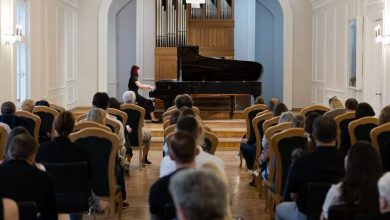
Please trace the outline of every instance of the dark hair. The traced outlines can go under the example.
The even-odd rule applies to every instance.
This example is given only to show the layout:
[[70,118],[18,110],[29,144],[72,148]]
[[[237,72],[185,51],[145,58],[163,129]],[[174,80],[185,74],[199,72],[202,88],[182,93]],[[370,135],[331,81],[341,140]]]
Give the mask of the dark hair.
[[276,98],[271,98],[267,104],[268,109],[269,111],[273,111],[275,106],[276,105],[281,102],[280,101],[280,100]]
[[109,107],[112,108],[119,110],[120,110],[120,105],[121,105],[119,101],[115,98],[114,97],[110,97],[109,100]]
[[264,104],[265,102],[264,103],[264,98],[261,96],[257,96],[254,101],[254,104]]
[[103,92],[98,92],[94,95],[93,99],[93,103],[92,101],[93,106],[106,110],[109,104],[109,97],[107,93]]
[[345,101],[345,105],[346,109],[352,111],[356,110],[356,109],[358,105],[358,101],[354,98],[350,98]]
[[368,103],[363,102],[358,104],[355,113],[355,118],[357,119],[368,116],[375,116],[375,113],[373,109]]
[[67,111],[66,111],[62,113],[54,120],[53,126],[54,130],[58,133],[59,136],[64,137],[68,137],[69,135],[73,130],[75,122],[74,118],[71,112]]
[[192,108],[190,108],[183,106],[185,107],[180,108],[180,113],[179,117],[190,116],[196,117],[196,113],[194,112]]
[[179,163],[188,163],[194,160],[196,152],[196,144],[194,139],[189,133],[181,131],[177,131],[173,136],[171,143],[170,149],[173,153],[175,157],[175,161]]
[[7,158],[12,159],[21,159],[26,160],[35,153],[36,153],[37,149],[37,144],[33,137],[29,134],[20,134],[16,136],[10,141],[9,147],[7,153]]
[[337,128],[336,123],[334,119],[322,116],[319,116],[314,120],[313,125],[313,137],[314,137],[319,141],[327,143],[334,141],[336,138],[337,132]]
[[304,126],[304,117],[301,115],[298,115],[294,116],[294,117],[291,122],[292,123],[292,127],[295,128],[303,128]]
[[378,153],[372,145],[366,142],[358,142],[349,149],[346,165],[346,172],[344,180],[342,182],[340,198],[347,207],[358,208],[359,212],[377,212],[379,209],[379,195],[377,186],[377,182],[381,175],[381,170],[382,168],[380,158]]
[[309,114],[306,118],[304,123],[305,125],[304,124],[304,129],[307,133],[312,134],[313,132],[313,123],[316,118],[320,116],[320,114],[315,112],[311,112],[313,113],[309,113]]
[[7,140],[5,148],[5,160],[9,159],[8,158],[7,154],[11,140],[12,140],[17,136],[23,134],[30,134],[28,130],[26,128],[19,126],[14,128],[13,128],[9,134],[7,136]]
[[179,110],[175,109],[170,113],[170,120],[169,118],[170,122],[170,125],[176,124],[181,112]]
[[279,116],[284,112],[288,111],[288,110],[287,106],[283,103],[278,103],[275,107],[274,105],[273,114],[274,118],[275,116]]
[[16,107],[14,103],[9,101],[5,102],[4,102],[1,107],[1,114],[4,115],[14,115],[16,110]]
[[50,107],[50,105],[48,101],[44,100],[40,100],[36,102],[35,105],[36,106],[43,106]]
[[131,77],[135,77],[138,78],[139,74],[138,75],[138,71],[140,68],[138,66],[134,65],[130,68],[132,69],[130,71]]
[[190,133],[194,139],[197,139],[199,136],[200,135],[199,130],[199,126],[200,126],[196,118],[192,116],[183,116],[178,119],[176,126],[177,131],[184,131]]
[[191,96],[187,94],[184,94],[176,96],[175,101],[176,108],[179,109],[185,106],[185,107],[192,108],[193,104],[193,100]]
[[379,123],[380,125],[390,122],[390,105],[386,106],[381,110],[381,112],[379,118]]

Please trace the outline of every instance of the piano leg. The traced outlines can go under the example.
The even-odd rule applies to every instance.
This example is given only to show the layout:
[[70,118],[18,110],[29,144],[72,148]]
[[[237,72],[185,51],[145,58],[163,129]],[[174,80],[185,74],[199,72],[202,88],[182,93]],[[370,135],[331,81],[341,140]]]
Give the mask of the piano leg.
[[164,104],[164,109],[165,111],[170,107],[172,106],[172,99],[165,99],[163,100]]
[[230,109],[230,119],[233,119],[235,108],[235,97],[236,96],[232,95],[230,97],[230,106],[231,104]]

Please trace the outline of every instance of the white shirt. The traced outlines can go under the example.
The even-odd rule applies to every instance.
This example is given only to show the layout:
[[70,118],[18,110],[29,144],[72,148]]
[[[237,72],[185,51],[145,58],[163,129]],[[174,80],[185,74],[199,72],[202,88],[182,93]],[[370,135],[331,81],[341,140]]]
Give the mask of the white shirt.
[[340,202],[341,191],[341,187],[342,183],[341,182],[339,183],[331,186],[326,196],[326,198],[322,207],[322,211],[324,215],[325,218],[328,219],[328,212],[330,207],[336,205],[340,205],[341,201]]
[[[215,156],[204,151],[203,151],[202,147],[198,146],[199,152],[197,156],[196,154],[195,160],[196,168],[198,168],[207,163],[213,163],[218,166],[221,170],[224,170],[224,165],[223,160]],[[167,154],[162,160],[160,166],[160,178],[170,174],[176,170],[176,165],[174,161]]]

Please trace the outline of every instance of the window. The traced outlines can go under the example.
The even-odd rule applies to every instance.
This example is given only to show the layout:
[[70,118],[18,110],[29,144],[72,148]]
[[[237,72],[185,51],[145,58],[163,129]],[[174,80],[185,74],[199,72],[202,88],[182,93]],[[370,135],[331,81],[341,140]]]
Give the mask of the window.
[[16,24],[17,24],[16,29],[16,34],[20,34],[21,38],[16,43],[16,74],[17,100],[19,104],[22,101],[27,98],[28,94],[27,61],[27,56],[26,21],[26,4],[25,0],[18,0],[17,5],[17,9],[16,13],[17,17]]

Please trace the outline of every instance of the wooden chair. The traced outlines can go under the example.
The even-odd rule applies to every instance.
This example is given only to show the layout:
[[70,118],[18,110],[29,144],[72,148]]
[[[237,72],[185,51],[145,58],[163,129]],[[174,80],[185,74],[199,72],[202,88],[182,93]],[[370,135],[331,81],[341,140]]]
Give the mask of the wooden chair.
[[118,150],[119,142],[117,135],[99,128],[86,128],[71,134],[69,138],[72,142],[76,143],[84,149],[90,159],[89,164],[91,170],[90,185],[94,193],[102,199],[109,202],[110,206],[109,211],[110,219],[115,219],[115,206],[117,201],[119,205],[118,212],[118,219],[121,219],[121,214],[123,207],[123,200],[121,190],[116,190],[115,175],[115,161]]
[[347,112],[335,118],[335,119],[337,126],[337,138],[338,148],[345,154],[347,153],[351,145],[350,135],[349,132],[348,127],[349,123],[355,120],[355,112]]
[[163,123],[163,128],[164,132],[165,130],[169,125],[170,127],[170,120],[164,120]]
[[50,108],[54,109],[55,110],[60,113],[65,112],[65,108],[62,107],[58,105],[54,104],[50,104]]
[[384,124],[372,129],[370,134],[372,145],[377,149],[380,154],[381,159],[384,173],[385,172],[390,171],[390,165],[389,160],[390,162],[390,153],[389,155],[390,149],[390,123],[386,123]]
[[270,148],[269,175],[268,179],[269,185],[268,193],[269,195],[268,202],[270,209],[270,216],[273,217],[274,215],[273,211],[273,207],[278,205],[280,203],[284,186],[287,178],[289,168],[291,164],[291,155],[294,150],[298,148],[302,148],[306,146],[307,142],[307,138],[304,134],[304,128],[291,128],[273,135],[271,139]]
[[311,113],[315,112],[321,115],[322,115],[330,110],[330,108],[323,105],[313,105],[302,109],[301,112],[301,114],[305,117]]
[[117,120],[116,122],[116,120],[109,117],[106,117],[105,124],[107,126],[116,134],[118,135],[120,131],[120,123],[119,125]]
[[171,125],[167,127],[164,131],[164,136],[165,138],[168,134],[173,133],[176,127],[176,125]]
[[109,132],[112,132],[112,130],[108,127],[104,125],[91,121],[83,121],[76,123],[74,127],[73,132],[76,132],[86,128],[99,128],[105,130]]
[[219,140],[217,136],[213,133],[209,131],[205,131],[204,134],[204,144],[202,146],[204,151],[205,151],[213,155],[214,155],[218,146],[219,142]]
[[176,106],[174,105],[170,107],[165,111],[169,111],[173,109],[176,109]]
[[[169,116],[170,116],[171,113],[175,110],[176,110],[176,106],[173,106],[169,108],[168,107],[167,111],[164,112],[162,116],[162,119],[164,119]],[[192,106],[192,109],[196,115],[200,117],[200,111],[198,107],[194,106]]]
[[124,129],[126,126],[126,124],[128,117],[126,113],[122,111],[112,108],[108,108],[107,111],[110,115],[115,116],[118,120],[122,122],[123,126]]
[[173,108],[173,109],[168,110],[163,113],[162,118],[164,122],[169,115],[170,117],[170,114],[177,108]]
[[44,106],[35,106],[33,110],[33,113],[41,118],[41,126],[45,132],[51,132],[54,120],[59,114],[59,112],[51,108]]
[[4,156],[6,152],[5,151],[5,147],[7,139],[7,130],[2,126],[0,126],[0,161],[3,160]]
[[87,117],[87,113],[83,114],[82,114],[77,117],[76,122],[79,122],[85,120]]
[[275,125],[277,125],[279,120],[280,116],[274,116],[276,117],[272,117],[272,118],[265,121],[264,122],[262,126],[263,132],[264,134],[267,130],[267,129]]
[[337,109],[331,110],[323,114],[324,117],[327,117],[335,119],[337,117],[345,113],[345,109],[341,108],[343,109]]
[[257,113],[256,117],[266,113],[271,113],[272,115],[272,112],[268,110],[263,110],[265,111],[262,111],[258,113]]
[[349,123],[348,128],[350,134],[351,144],[352,145],[353,145],[359,140],[371,142],[370,133],[373,128],[377,127],[379,123],[378,119],[374,117],[368,116],[369,117],[364,117],[357,120],[355,120]]
[[[256,137],[256,157],[253,170],[254,169],[255,171],[258,167],[259,166],[257,158],[261,155],[261,145],[264,134],[262,127],[263,123],[267,120],[272,118],[272,113],[270,112],[266,112],[264,113],[259,115],[255,117],[252,121],[252,127],[254,128],[254,132]],[[240,152],[240,167],[242,167],[242,155]]]
[[41,124],[41,118],[38,116],[32,113],[25,111],[20,110],[15,112],[15,115],[22,118],[27,121],[31,124],[33,125],[33,127],[30,132],[30,129],[28,129],[30,133],[32,132],[34,138],[38,143],[39,135],[39,131]]
[[125,128],[125,134],[128,135],[130,142],[132,147],[136,147],[139,148],[139,170],[144,165],[143,163],[146,152],[144,152],[145,150],[142,140],[142,129],[144,125],[145,109],[139,106],[132,104],[122,104],[120,108],[122,112],[123,110],[128,116],[128,120],[126,124],[130,125],[131,129],[132,127],[132,132],[129,134]]

